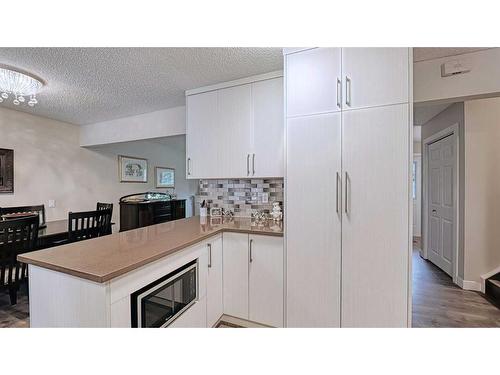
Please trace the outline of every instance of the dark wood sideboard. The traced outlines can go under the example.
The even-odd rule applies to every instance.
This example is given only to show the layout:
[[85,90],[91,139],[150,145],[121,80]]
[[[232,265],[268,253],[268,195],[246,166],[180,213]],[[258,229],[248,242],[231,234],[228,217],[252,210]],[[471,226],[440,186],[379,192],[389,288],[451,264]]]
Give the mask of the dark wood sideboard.
[[169,195],[164,193],[144,193],[125,196],[120,199],[120,231],[124,231],[175,220],[185,218],[186,203],[186,199],[169,199]]

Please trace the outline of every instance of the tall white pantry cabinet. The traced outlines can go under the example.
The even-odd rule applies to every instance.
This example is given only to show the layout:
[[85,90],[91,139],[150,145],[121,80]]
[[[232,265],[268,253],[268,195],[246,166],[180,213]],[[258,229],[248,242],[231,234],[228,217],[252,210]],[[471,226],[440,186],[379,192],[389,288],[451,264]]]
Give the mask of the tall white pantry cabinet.
[[285,174],[286,202],[286,327],[406,327],[410,325],[410,195],[410,181],[412,58],[411,50],[406,48],[314,48],[285,50],[286,170]]

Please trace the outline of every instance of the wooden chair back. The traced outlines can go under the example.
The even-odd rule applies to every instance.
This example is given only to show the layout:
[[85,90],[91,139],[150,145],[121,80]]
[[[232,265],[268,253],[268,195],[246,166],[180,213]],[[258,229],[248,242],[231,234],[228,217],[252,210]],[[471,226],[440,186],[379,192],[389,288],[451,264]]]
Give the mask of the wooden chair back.
[[[101,210],[110,209],[111,211],[111,215],[112,217],[113,209],[113,204],[111,203],[107,203],[97,202],[97,204],[96,208],[98,211]],[[112,227],[110,224],[109,229],[109,233],[106,234],[112,234]]]
[[35,250],[38,238],[39,220],[38,215],[25,218],[0,221],[0,287],[4,287],[8,288],[11,295],[11,303],[15,304],[17,300],[17,292],[20,283],[27,278],[27,265],[17,261],[17,255],[27,252]]
[[44,227],[46,223],[45,209],[45,205],[37,205],[33,206],[24,206],[10,207],[6,207],[0,208],[0,217],[3,215],[7,214],[22,213],[37,213],[39,217],[39,227]]
[[106,235],[111,233],[111,215],[112,213],[110,209],[105,209],[101,210],[80,212],[70,212],[68,216],[68,242],[74,242],[89,239]]

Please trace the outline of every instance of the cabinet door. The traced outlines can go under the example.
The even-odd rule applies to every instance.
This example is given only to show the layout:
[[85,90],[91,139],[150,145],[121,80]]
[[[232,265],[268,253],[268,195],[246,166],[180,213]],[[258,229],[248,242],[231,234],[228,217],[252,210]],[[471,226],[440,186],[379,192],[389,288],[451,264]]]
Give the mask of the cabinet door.
[[250,164],[249,158],[252,151],[252,95],[251,84],[247,84],[218,90],[219,113],[219,117],[221,136],[214,145],[220,150],[221,174],[216,177],[233,178],[246,177],[250,175],[250,165],[247,169],[247,162]]
[[[408,322],[409,214],[410,175],[409,168],[409,106],[405,104],[344,112],[342,121],[343,137],[343,147],[342,163],[344,172],[344,185],[347,205],[343,207],[345,212],[342,223],[342,327],[406,327]],[[347,173],[347,186],[345,183]]]
[[187,158],[186,173],[188,179],[199,178],[213,178],[219,176],[219,147],[220,137],[218,115],[218,100],[217,91],[191,95],[186,98],[187,112],[186,145],[187,147],[186,152]]
[[223,233],[223,288],[224,314],[230,315],[239,318],[248,319],[248,265],[249,261],[248,242],[248,235],[236,233]]
[[283,238],[267,236],[249,235],[249,242],[250,259],[249,268],[249,320],[274,327],[283,327],[284,286],[283,273]]
[[341,113],[331,113],[322,115],[288,119],[287,124],[286,228],[287,254],[287,327],[339,327],[340,321],[341,222],[340,191],[342,183],[340,179],[341,167]]
[[286,83],[287,101],[286,108],[288,117],[329,112],[340,111],[341,107],[341,48],[316,48],[291,54],[286,56]]
[[213,327],[217,322],[223,313],[223,271],[222,267],[223,261],[222,237],[218,237],[208,243],[207,286],[207,327]]
[[284,177],[284,128],[283,95],[283,78],[276,78],[258,82],[252,84],[253,138],[252,176],[261,177]]
[[343,98],[343,109],[351,109],[405,103],[409,101],[409,75],[409,53],[408,48],[342,48],[342,54]]

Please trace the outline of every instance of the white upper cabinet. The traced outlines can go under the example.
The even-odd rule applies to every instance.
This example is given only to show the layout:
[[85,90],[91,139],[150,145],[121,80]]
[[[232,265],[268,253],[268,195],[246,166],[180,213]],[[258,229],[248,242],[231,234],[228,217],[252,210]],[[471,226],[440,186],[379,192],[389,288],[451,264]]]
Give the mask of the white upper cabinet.
[[[342,48],[343,109],[347,110],[393,104],[407,103],[409,99],[409,52],[408,48]],[[324,78],[330,80],[330,76]]]
[[276,78],[258,82],[252,84],[253,138],[253,149],[251,157],[251,175],[261,177],[282,177],[284,174],[284,125],[283,78]]
[[221,133],[221,137],[218,141],[218,147],[220,148],[221,156],[220,164],[222,168],[222,175],[213,177],[245,177],[249,175],[250,165],[247,170],[246,164],[250,164],[249,156],[252,151],[252,86],[248,84],[218,90],[219,102],[219,118]]
[[341,107],[342,76],[341,69],[341,48],[316,48],[288,55],[286,61],[286,68],[287,116],[289,117],[322,113],[340,111]]
[[239,178],[262,177],[284,177],[284,127],[283,104],[283,79],[278,72],[267,74],[187,92],[187,178]]
[[187,178],[206,178],[219,175],[219,131],[218,108],[218,93],[215,91],[188,96],[187,99],[187,121],[186,154],[187,158],[186,163],[186,170]]

